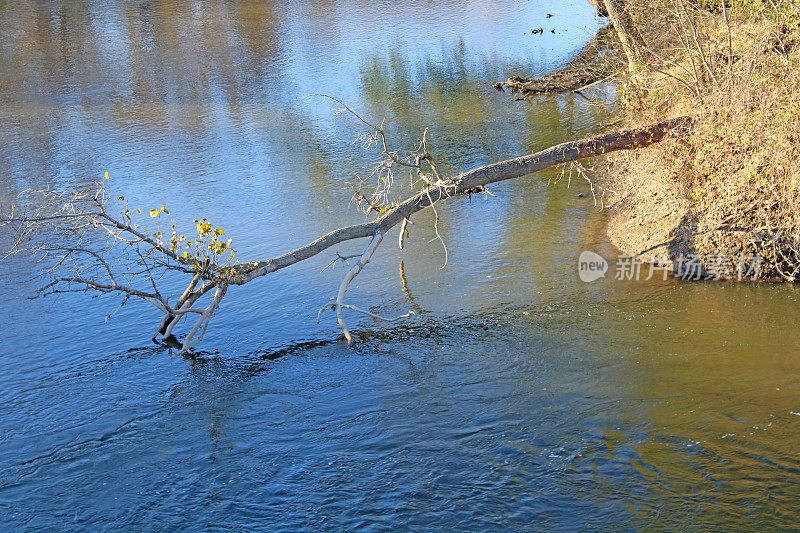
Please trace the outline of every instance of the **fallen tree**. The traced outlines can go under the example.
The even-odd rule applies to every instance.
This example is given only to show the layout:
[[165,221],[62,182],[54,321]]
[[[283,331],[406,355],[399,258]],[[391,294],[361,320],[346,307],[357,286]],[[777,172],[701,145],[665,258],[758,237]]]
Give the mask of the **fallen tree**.
[[[362,254],[343,256],[337,253],[332,262],[356,259],[339,286],[336,297],[319,311],[333,308],[346,340],[351,344],[352,338],[343,316],[343,310],[347,309],[383,320],[396,320],[403,317],[386,318],[344,303],[344,297],[349,284],[364,268],[391,229],[401,224],[398,244],[402,249],[411,215],[446,199],[484,192],[487,185],[527,175],[549,167],[620,150],[639,148],[661,141],[669,133],[688,126],[691,119],[681,117],[638,128],[612,132],[580,140],[566,142],[536,153],[480,167],[453,177],[443,177],[428,149],[426,135],[416,149],[403,155],[389,149],[383,129],[366,121],[335,98],[369,129],[361,138],[365,146],[379,145],[382,159],[372,174],[380,185],[369,197],[358,191],[355,198],[366,214],[377,213],[375,218],[362,224],[339,228],[306,245],[274,258],[244,263],[233,262],[231,241],[222,241],[223,231],[204,220],[195,220],[198,236],[189,240],[176,232],[174,223],[169,237],[160,231],[149,232],[134,222],[133,211],[126,205],[117,215],[109,212],[111,198],[102,179],[83,190],[31,192],[17,205],[0,210],[0,226],[12,230],[13,243],[6,255],[29,253],[47,265],[43,273],[50,278],[37,292],[37,296],[90,290],[103,294],[118,293],[123,295],[122,307],[131,296],[148,301],[164,315],[152,338],[176,344],[173,330],[183,316],[195,315],[196,319],[179,344],[182,353],[192,349],[202,338],[210,321],[230,286],[244,285],[256,279],[310,258],[340,243],[357,239],[370,239]],[[389,202],[394,170],[399,167],[417,173],[416,192],[403,201]],[[168,270],[190,278],[187,287],[177,298],[162,295],[156,282]],[[163,207],[148,212],[155,219],[169,212]],[[208,304],[197,306],[198,301],[209,294]],[[116,268],[120,262],[127,262],[125,268]]]

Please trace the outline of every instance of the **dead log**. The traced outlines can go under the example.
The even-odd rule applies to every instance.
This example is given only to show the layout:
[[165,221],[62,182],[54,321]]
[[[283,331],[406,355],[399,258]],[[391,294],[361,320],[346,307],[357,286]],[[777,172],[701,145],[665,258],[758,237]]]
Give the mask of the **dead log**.
[[415,213],[438,201],[463,194],[478,187],[523,176],[564,163],[626,149],[642,148],[661,141],[671,131],[688,126],[691,122],[690,117],[678,117],[643,127],[605,134],[581,140],[566,142],[533,154],[484,166],[465,173],[450,182],[424,190],[393,208],[377,219],[366,223],[337,229],[302,247],[273,259],[239,265],[233,269],[232,275],[241,278],[231,283],[242,284],[309,258],[339,243],[354,239],[372,237],[379,233],[383,234]]

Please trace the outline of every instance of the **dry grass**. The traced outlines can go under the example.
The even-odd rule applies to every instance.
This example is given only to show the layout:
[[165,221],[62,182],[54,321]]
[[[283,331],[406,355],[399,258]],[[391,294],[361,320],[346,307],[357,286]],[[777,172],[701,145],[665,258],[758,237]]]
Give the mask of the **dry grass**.
[[[794,1],[740,1],[727,6],[724,13],[718,0],[704,3],[718,9],[711,13],[686,0],[671,0],[654,7],[651,1],[646,6],[654,23],[640,27],[652,29],[645,35],[652,48],[652,56],[621,93],[632,121],[647,122],[667,116],[689,114],[696,118],[692,134],[684,141],[655,146],[645,158],[648,163],[620,160],[634,179],[653,180],[653,162],[660,167],[655,178],[677,182],[679,193],[691,202],[691,228],[675,227],[671,236],[685,240],[682,251],[697,254],[704,263],[714,256],[761,256],[762,277],[794,280],[800,276],[800,131],[800,3]],[[642,6],[635,12],[640,19],[645,13]]]

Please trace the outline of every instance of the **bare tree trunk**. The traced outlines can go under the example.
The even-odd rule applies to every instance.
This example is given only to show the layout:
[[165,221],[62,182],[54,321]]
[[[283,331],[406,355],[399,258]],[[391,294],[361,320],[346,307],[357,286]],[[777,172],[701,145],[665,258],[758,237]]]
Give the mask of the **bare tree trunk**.
[[636,70],[638,61],[647,56],[647,46],[626,8],[624,0],[596,0],[604,6],[609,18],[622,45],[628,64],[629,73]]
[[591,5],[595,8],[598,16],[603,17],[607,17],[608,15],[603,0],[588,0]]

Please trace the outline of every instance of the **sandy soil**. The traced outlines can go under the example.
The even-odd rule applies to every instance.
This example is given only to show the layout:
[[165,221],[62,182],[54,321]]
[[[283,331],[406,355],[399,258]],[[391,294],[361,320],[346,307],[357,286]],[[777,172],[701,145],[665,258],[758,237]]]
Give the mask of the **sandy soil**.
[[686,193],[686,187],[675,177],[666,175],[659,161],[663,156],[663,150],[655,146],[649,148],[608,156],[598,165],[600,185],[614,191],[610,196],[611,200],[606,231],[611,243],[625,254],[630,255],[642,254],[641,260],[647,262],[653,261],[670,266],[680,254],[691,253],[689,236],[697,229],[691,211],[691,202]]

